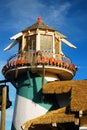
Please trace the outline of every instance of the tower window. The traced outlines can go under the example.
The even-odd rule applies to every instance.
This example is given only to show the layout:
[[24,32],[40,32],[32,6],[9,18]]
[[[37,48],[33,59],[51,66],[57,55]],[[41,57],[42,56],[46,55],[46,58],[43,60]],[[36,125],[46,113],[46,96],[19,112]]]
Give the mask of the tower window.
[[32,51],[36,50],[36,37],[37,36],[33,35],[27,38],[27,48],[28,50],[26,51]]
[[52,46],[53,40],[52,36],[46,35],[40,35],[40,49],[41,51],[45,51],[52,52]]

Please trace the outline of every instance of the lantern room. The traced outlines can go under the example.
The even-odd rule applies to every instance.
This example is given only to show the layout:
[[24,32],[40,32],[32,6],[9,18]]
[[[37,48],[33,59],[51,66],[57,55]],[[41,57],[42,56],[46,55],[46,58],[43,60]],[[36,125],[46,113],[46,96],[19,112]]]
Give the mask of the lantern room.
[[66,40],[66,36],[65,36],[46,24],[44,24],[42,19],[40,18],[42,17],[38,17],[37,22],[34,24],[28,27],[17,34],[11,37],[10,39],[14,41],[3,50],[5,51],[11,49],[11,48],[17,44],[18,44],[18,53],[12,56],[7,60],[7,64],[3,67],[2,73],[4,74],[7,79],[9,79],[10,75],[13,75],[13,79],[15,77],[16,69],[20,70],[18,71],[19,73],[27,68],[29,69],[34,68],[36,72],[42,71],[42,65],[44,65],[45,71],[55,73],[59,76],[61,80],[72,79],[75,74],[77,67],[72,63],[70,58],[65,56],[62,50],[61,44],[63,43],[69,46],[69,47],[76,48],[75,46],[68,41]]
[[14,41],[19,43],[19,48],[18,53],[25,52],[31,52],[35,51],[35,52],[40,50],[40,51],[52,53],[57,54],[62,54],[60,39],[62,38],[62,39],[66,38],[65,36],[60,33],[56,32],[54,29],[43,23],[42,19],[39,17],[38,16],[37,22],[31,26],[27,28],[20,33],[19,33],[16,35],[12,37],[11,38],[11,39],[15,39],[17,41]]

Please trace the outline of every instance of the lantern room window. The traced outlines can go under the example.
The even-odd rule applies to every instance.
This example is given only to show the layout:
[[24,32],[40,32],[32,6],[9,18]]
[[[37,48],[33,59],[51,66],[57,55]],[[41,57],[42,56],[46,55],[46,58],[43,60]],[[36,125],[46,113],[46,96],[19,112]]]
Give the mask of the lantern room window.
[[43,51],[52,52],[52,48],[53,40],[52,36],[48,35],[40,35],[40,50]]
[[27,51],[30,51],[31,52],[36,50],[36,35],[33,35],[27,38],[27,48],[26,46]]

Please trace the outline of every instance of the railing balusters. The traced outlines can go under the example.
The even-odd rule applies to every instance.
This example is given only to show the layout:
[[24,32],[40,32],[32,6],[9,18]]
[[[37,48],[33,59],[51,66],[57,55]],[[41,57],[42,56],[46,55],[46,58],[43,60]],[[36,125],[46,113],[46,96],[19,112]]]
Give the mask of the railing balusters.
[[47,52],[40,51],[34,52],[36,51],[33,51],[29,52],[25,52],[16,54],[12,56],[7,60],[7,64],[5,66],[3,70],[3,72],[7,71],[9,69],[16,68],[14,67],[27,66],[31,66],[29,67],[41,65],[43,64],[49,66],[49,65],[52,66],[58,67],[62,67],[66,69],[68,69],[75,72],[76,70],[76,69],[75,65],[73,65],[70,58],[64,55],[57,54],[51,53],[53,52],[49,52],[45,51]]

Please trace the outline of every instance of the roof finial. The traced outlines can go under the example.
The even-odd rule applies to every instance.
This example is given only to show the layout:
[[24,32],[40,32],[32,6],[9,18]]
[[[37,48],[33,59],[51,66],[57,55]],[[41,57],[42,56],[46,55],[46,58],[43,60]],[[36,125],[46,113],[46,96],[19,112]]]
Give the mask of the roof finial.
[[39,23],[42,23],[42,20],[40,16],[37,18],[37,22]]

